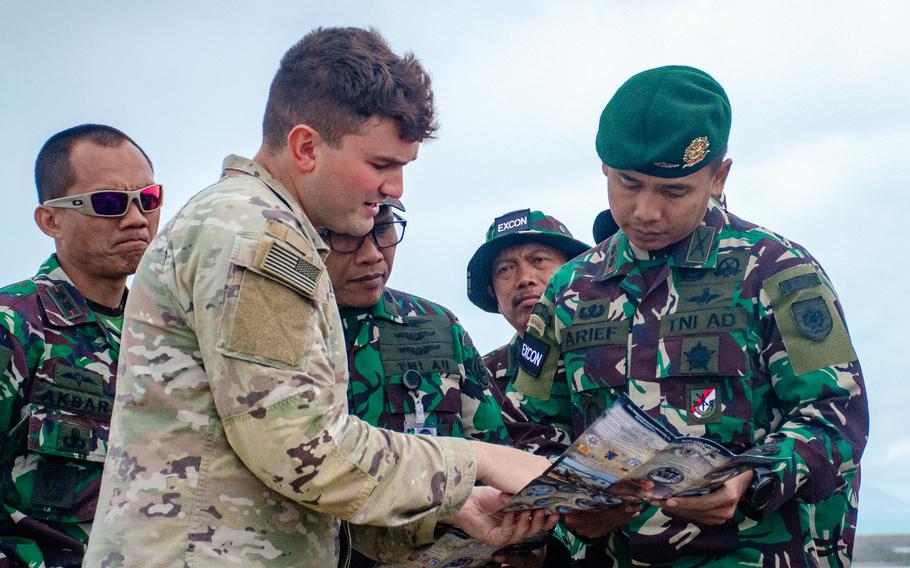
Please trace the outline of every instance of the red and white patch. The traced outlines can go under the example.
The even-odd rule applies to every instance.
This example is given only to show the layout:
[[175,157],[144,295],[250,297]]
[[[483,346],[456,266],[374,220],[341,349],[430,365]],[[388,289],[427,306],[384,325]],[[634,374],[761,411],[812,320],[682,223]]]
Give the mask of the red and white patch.
[[715,413],[716,393],[716,388],[707,388],[696,394],[694,392],[690,409],[691,416],[698,419],[703,419],[711,417]]

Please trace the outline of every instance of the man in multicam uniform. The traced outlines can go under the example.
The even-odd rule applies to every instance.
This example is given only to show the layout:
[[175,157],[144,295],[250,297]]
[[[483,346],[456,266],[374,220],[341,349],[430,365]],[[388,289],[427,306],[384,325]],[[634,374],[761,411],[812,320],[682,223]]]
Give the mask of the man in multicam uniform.
[[263,127],[263,144],[254,160],[228,156],[221,180],[195,196],[163,230],[140,265],[126,310],[119,384],[98,508],[85,566],[334,566],[348,550],[338,521],[385,526],[408,525],[401,530],[418,545],[431,540],[436,521],[445,519],[497,544],[524,537],[553,522],[539,514],[515,517],[487,515],[502,502],[493,487],[474,488],[475,479],[511,493],[546,467],[546,460],[509,448],[458,439],[403,435],[375,428],[346,413],[347,366],[338,310],[323,261],[328,251],[316,228],[357,235],[370,231],[382,200],[402,194],[402,167],[415,158],[421,140],[434,131],[432,95],[428,77],[413,56],[395,56],[378,33],[352,28],[315,29],[286,53],[271,86]]
[[[610,208],[621,231],[556,272],[525,333],[520,372],[513,384],[524,408],[578,434],[620,393],[625,393],[652,417],[683,434],[708,437],[735,452],[751,452],[773,458],[770,467],[740,474],[709,495],[655,501],[628,525],[607,533],[586,526],[588,536],[603,536],[602,549],[612,565],[671,566],[842,566],[850,564],[855,529],[860,457],[867,439],[868,411],[860,367],[847,332],[840,303],[826,274],[802,246],[730,214],[719,202],[732,161],[724,159],[731,118],[729,102],[721,86],[701,70],[675,66],[648,70],[631,78],[614,95],[602,115],[596,145],[607,178]],[[562,357],[568,380],[554,380],[554,371]]]
[[[43,146],[36,161],[35,174],[39,203],[34,215],[38,227],[55,241],[56,252],[43,263],[34,277],[0,289],[0,444],[0,478],[3,509],[0,516],[0,566],[80,566],[97,500],[103,462],[107,451],[109,422],[112,409],[127,276],[135,271],[141,256],[158,227],[161,187],[154,184],[152,165],[141,149],[126,134],[105,125],[80,125],[53,135]],[[125,192],[142,188],[150,196],[158,195],[157,203],[141,202],[152,208],[144,212]],[[92,206],[73,210],[74,201]]]
[[[386,287],[393,266],[398,244],[405,235],[406,221],[391,209],[405,210],[399,200],[390,198],[381,206],[372,231],[360,237],[327,232],[322,234],[331,251],[325,262],[340,311],[350,376],[347,391],[348,411],[372,425],[400,432],[476,439],[494,443],[509,443],[499,406],[490,391],[490,378],[470,338],[455,315],[444,307],[417,296]],[[369,566],[374,563],[355,550],[351,566]],[[388,561],[394,560],[387,548],[381,558]]]

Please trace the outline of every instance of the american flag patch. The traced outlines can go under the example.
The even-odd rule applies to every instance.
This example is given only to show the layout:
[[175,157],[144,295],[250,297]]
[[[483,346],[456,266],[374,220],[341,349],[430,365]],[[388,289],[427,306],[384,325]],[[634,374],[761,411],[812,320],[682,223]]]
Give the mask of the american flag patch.
[[279,241],[273,241],[260,266],[261,270],[309,297],[315,297],[317,281],[321,273],[321,269],[301,256],[289,246]]

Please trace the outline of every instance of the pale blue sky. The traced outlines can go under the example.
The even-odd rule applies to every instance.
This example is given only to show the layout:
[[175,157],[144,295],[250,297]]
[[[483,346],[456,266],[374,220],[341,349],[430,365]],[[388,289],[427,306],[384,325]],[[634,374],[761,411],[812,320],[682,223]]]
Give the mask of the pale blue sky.
[[734,107],[729,156],[735,161],[727,187],[730,210],[805,245],[823,264],[838,288],[869,388],[873,432],[864,460],[863,487],[910,501],[910,435],[906,428],[910,391],[904,350],[910,350],[910,312],[904,286],[910,276],[904,242],[909,200],[902,170],[910,143],[910,40],[906,29],[910,6],[900,0],[860,6],[855,2],[332,2],[129,2],[0,2],[0,152],[7,164],[0,220],[4,259],[0,267],[0,282],[10,282],[32,274],[53,244],[33,226],[34,191],[32,170],[35,154],[49,134],[78,123],[101,122],[117,126],[135,138],[155,161],[157,178],[168,190],[165,220],[194,193],[217,179],[222,158],[230,152],[251,156],[259,146],[261,116],[270,80],[284,50],[315,25],[376,26],[398,51],[413,50],[433,75],[442,130],[405,172],[405,199],[410,225],[390,284],[433,299],[455,310],[482,350],[506,342],[511,331],[499,317],[481,312],[465,299],[464,268],[494,216],[518,208],[542,209],[562,219],[582,240],[590,240],[592,217],[606,205],[605,185],[593,147],[597,117],[611,94],[631,73],[662,64],[690,64],[707,70],[725,86]]

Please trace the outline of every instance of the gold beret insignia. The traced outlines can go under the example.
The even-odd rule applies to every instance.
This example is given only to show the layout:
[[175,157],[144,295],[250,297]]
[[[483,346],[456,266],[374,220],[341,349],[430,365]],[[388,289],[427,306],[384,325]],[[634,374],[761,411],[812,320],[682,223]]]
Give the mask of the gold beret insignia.
[[709,152],[710,143],[707,137],[702,136],[695,139],[688,145],[684,152],[683,159],[684,163],[683,168],[693,167],[702,161]]

